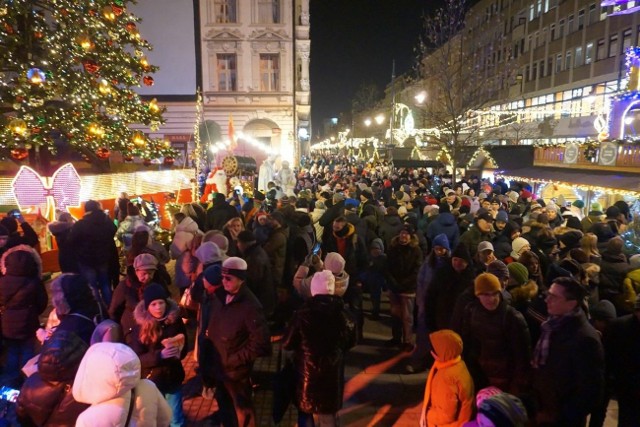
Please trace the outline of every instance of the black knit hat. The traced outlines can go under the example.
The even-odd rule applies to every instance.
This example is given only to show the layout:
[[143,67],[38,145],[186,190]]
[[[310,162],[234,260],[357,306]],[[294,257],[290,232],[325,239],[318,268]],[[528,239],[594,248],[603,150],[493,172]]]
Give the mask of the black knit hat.
[[459,243],[456,247],[451,255],[452,258],[456,257],[464,260],[468,263],[472,263],[472,258],[469,251],[467,247],[464,243]]
[[156,300],[162,300],[166,301],[169,297],[167,291],[160,285],[156,283],[151,283],[144,289],[143,296],[145,306],[146,310],[152,302]]

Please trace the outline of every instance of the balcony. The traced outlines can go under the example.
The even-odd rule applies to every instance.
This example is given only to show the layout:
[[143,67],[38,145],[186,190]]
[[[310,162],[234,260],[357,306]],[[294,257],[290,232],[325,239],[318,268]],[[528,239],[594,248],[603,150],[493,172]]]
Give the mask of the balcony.
[[565,151],[565,146],[553,147],[536,147],[534,151],[534,166],[553,167],[576,169],[587,169],[609,171],[614,171],[640,173],[640,145],[636,144],[622,144],[618,146],[618,153],[616,158],[615,165],[607,166],[600,165],[598,162],[599,154],[599,148],[596,149],[595,155],[592,160],[586,158],[584,146],[581,146],[578,151],[578,155],[575,163],[564,163]]

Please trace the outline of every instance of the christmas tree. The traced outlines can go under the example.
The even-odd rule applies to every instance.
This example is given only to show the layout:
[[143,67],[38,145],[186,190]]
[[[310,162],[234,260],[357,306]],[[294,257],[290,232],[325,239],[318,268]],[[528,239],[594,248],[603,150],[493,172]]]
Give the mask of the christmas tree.
[[152,73],[158,69],[148,62],[144,52],[152,49],[150,44],[141,37],[136,24],[140,19],[128,12],[125,0],[2,0],[0,8],[0,152],[19,160],[28,157],[30,148],[48,149],[54,156],[60,146],[67,146],[89,157],[108,158],[112,151],[121,152],[125,160],[131,160],[136,156],[146,160],[163,157],[168,164],[175,155],[168,142],[150,138],[142,132],[131,129],[129,124],[142,124],[156,130],[163,121],[162,115],[164,110],[155,99],[144,102],[132,88],[153,84]]

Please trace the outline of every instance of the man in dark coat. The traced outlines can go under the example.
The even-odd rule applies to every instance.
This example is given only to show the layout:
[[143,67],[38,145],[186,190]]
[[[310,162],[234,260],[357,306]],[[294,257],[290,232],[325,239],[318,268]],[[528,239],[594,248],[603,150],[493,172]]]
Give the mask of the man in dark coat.
[[585,425],[587,416],[600,400],[604,384],[604,360],[603,347],[597,332],[589,322],[582,307],[588,290],[572,277],[559,277],[554,280],[547,294],[546,301],[549,318],[542,325],[542,331],[534,352],[533,361],[533,395],[537,409],[535,417],[537,426],[548,426],[577,427]]
[[117,277],[119,270],[118,257],[114,239],[117,228],[107,215],[102,211],[99,202],[90,200],[85,203],[85,213],[82,219],[78,220],[73,226],[67,240],[67,245],[75,251],[77,262],[78,270],[86,279],[94,290],[96,296],[105,306],[109,306],[112,295],[111,281],[113,276]]
[[222,230],[225,224],[231,219],[240,216],[238,210],[229,204],[226,200],[224,195],[220,193],[216,193],[213,202],[213,206],[207,210],[207,230]]
[[264,249],[257,244],[255,235],[251,231],[245,230],[238,234],[238,248],[243,258],[248,264],[246,284],[250,290],[254,293],[262,305],[267,319],[273,314],[275,306],[276,293],[271,274],[271,264],[268,256]]
[[217,383],[216,398],[218,402],[222,424],[226,426],[256,426],[255,409],[253,405],[250,377],[255,360],[259,357],[269,355],[271,351],[269,334],[266,320],[260,303],[245,283],[247,276],[247,263],[240,258],[232,257],[224,261],[222,267],[222,287],[214,291],[209,312],[209,318],[203,322],[206,326],[201,352],[201,367],[215,378]]
[[344,356],[347,350],[355,344],[356,332],[355,323],[340,297],[335,295],[335,279],[330,270],[324,270],[314,274],[311,283],[311,296],[294,315],[289,332],[284,342],[284,347],[294,352],[294,363],[297,374],[296,401],[299,412],[298,425],[306,426],[313,414],[317,414],[321,425],[337,425],[337,412],[342,408],[344,381]]
[[476,257],[478,245],[482,241],[487,241],[491,242],[494,238],[492,230],[492,225],[494,220],[490,213],[484,209],[480,209],[474,219],[474,225],[471,227],[460,236],[460,242],[462,242],[466,245],[470,252],[472,257]]

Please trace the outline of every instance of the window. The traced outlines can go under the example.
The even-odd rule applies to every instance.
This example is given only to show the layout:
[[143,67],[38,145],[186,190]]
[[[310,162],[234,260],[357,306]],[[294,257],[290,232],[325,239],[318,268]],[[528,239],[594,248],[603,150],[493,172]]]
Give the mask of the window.
[[568,70],[570,69],[572,65],[572,50],[571,52],[570,50],[566,52],[565,61],[565,69]]
[[588,24],[590,25],[596,23],[598,18],[597,15],[596,3],[590,5],[589,9]]
[[281,16],[280,13],[281,8],[280,5],[280,0],[257,0],[258,10],[258,22],[265,24],[280,23]]
[[568,35],[572,33],[573,29],[574,15],[569,15],[568,19],[567,20],[567,30],[566,35]]
[[214,23],[236,23],[237,19],[236,0],[213,0],[213,4],[215,20]]
[[605,47],[605,40],[600,38],[597,42],[596,57],[596,61],[604,59],[606,54]]
[[551,24],[550,27],[550,40],[552,41],[556,39],[555,24]]
[[525,82],[529,81],[530,79],[530,67],[531,66],[527,65],[524,70],[524,76]]
[[279,79],[279,54],[260,54],[260,91],[276,91],[280,90]]
[[550,55],[547,59],[546,75],[548,76],[552,75],[553,69],[553,57],[551,56]]
[[536,80],[538,75],[537,70],[537,62],[534,62],[532,66],[532,71],[531,80]]
[[575,48],[575,58],[574,67],[578,67],[583,65],[583,48],[584,47],[580,46]]
[[632,33],[631,29],[628,29],[623,32],[623,37],[622,50],[623,54],[626,50],[626,49],[630,47],[632,42]]
[[593,56],[594,44],[593,42],[589,42],[586,46],[585,55],[585,64],[589,64],[594,61],[593,60]]
[[613,57],[617,55],[619,49],[618,48],[618,35],[616,34],[611,36],[610,35],[609,44],[608,57]]
[[578,28],[576,29],[581,30],[584,28],[585,20],[585,10],[583,9],[579,11],[578,16],[578,23],[577,21]]
[[557,54],[556,59],[555,70],[556,74],[561,72],[562,70],[563,59],[563,55],[561,54]]
[[539,74],[540,78],[544,77],[545,75],[545,62],[546,61],[542,60],[540,62],[540,69]]
[[235,54],[217,54],[217,66],[218,88],[219,91],[237,91],[237,63]]
[[531,4],[529,8],[529,21],[533,20],[535,16],[535,8],[533,4]]
[[563,19],[562,18],[559,22],[558,38],[560,38],[564,36],[565,26],[565,20]]

